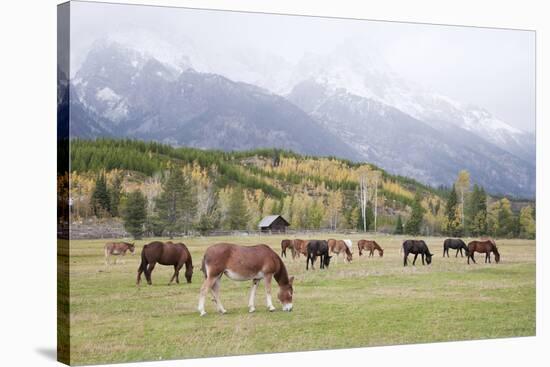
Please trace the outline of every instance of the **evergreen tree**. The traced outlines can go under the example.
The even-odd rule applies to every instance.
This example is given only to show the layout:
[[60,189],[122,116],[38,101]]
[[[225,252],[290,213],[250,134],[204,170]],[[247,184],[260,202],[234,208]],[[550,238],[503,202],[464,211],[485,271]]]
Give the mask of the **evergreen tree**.
[[487,197],[483,188],[476,185],[474,185],[472,192],[470,196],[468,205],[467,207],[466,220],[468,232],[473,236],[479,236],[486,235],[488,230],[487,217]]
[[245,203],[245,199],[243,189],[237,186],[233,191],[230,197],[229,202],[229,206],[227,214],[228,228],[236,230],[241,229],[245,229],[247,224],[249,220],[249,214]]
[[162,236],[165,228],[165,224],[163,222],[157,214],[154,214],[150,216],[149,215],[145,224],[146,231],[153,236],[157,237]]
[[421,197],[420,192],[417,192],[412,206],[412,212],[411,216],[405,225],[405,233],[413,235],[418,235],[421,231],[421,227],[425,210],[421,204]]
[[176,232],[185,232],[189,231],[197,209],[197,201],[189,181],[183,176],[182,172],[179,168],[175,168],[170,171],[168,178],[162,186],[163,191],[158,197],[156,201],[156,206],[159,217],[169,235],[171,239]]
[[119,210],[120,201],[122,193],[122,178],[118,174],[114,180],[112,187],[109,191],[110,195],[110,211],[112,216],[117,217],[120,215]]
[[404,233],[404,229],[402,221],[402,219],[401,215],[398,215],[396,226],[394,233],[395,234],[399,235]]
[[98,175],[95,184],[91,197],[91,204],[94,215],[98,217],[104,217],[108,213],[110,213],[110,195],[108,190],[105,176],[103,172]]
[[144,227],[147,217],[146,212],[147,200],[140,190],[136,190],[128,195],[125,208],[123,218],[125,230],[130,233],[135,239],[141,239],[143,234]]
[[445,213],[446,223],[445,228],[447,235],[452,236],[458,236],[460,232],[460,222],[459,209],[458,196],[454,185],[453,185],[446,204]]

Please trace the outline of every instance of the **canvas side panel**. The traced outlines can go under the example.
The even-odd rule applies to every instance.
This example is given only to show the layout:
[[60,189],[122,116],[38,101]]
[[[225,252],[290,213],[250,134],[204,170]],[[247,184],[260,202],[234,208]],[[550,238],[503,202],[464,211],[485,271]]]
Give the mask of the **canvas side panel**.
[[69,109],[70,47],[70,3],[59,4],[57,10],[57,360],[63,363],[70,364],[70,331],[69,244],[70,207],[69,198],[70,177],[69,172],[69,118],[70,113]]

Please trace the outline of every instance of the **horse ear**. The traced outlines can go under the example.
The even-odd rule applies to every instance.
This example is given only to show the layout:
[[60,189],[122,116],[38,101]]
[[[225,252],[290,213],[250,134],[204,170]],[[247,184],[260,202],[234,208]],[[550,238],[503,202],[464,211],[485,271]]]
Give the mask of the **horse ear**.
[[292,285],[294,280],[294,276],[291,276],[289,279],[289,284]]

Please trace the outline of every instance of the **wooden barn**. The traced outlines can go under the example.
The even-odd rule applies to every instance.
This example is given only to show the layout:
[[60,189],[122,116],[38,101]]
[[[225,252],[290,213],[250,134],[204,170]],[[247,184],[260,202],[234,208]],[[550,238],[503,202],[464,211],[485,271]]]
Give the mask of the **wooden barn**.
[[290,225],[281,215],[272,215],[264,217],[260,222],[258,226],[261,232],[269,232],[282,233],[286,232],[286,228]]

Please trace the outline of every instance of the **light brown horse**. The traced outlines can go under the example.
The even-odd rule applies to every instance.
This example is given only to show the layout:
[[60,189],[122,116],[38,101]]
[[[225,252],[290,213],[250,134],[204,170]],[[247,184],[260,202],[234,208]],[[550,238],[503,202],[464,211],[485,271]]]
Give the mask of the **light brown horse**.
[[309,241],[305,240],[298,239],[294,239],[292,245],[294,249],[293,256],[299,258],[301,254],[302,255],[307,256],[307,245]]
[[[135,243],[119,242],[110,242],[105,244],[104,248],[105,260],[105,264],[109,266],[109,257],[111,256],[125,256],[126,252],[129,251],[133,254],[135,253]],[[117,259],[115,257],[114,264],[116,264]]]
[[294,277],[289,278],[285,265],[279,256],[268,246],[263,244],[252,246],[242,246],[226,243],[219,243],[209,247],[203,257],[201,269],[205,276],[200,292],[198,307],[201,316],[205,315],[205,300],[207,293],[211,291],[219,313],[227,313],[219,298],[219,293],[221,278],[224,273],[231,280],[240,281],[252,280],[252,286],[248,305],[250,313],[255,311],[254,301],[257,287],[261,279],[264,279],[268,311],[274,311],[271,294],[271,287],[272,277],[276,280],[279,286],[278,298],[283,306],[283,311],[292,311],[293,281]]
[[143,246],[141,254],[141,263],[138,269],[137,284],[139,285],[141,281],[141,274],[144,273],[148,284],[152,285],[151,274],[157,262],[162,265],[173,265],[174,269],[174,273],[170,280],[169,285],[175,280],[179,285],[179,272],[185,263],[186,268],[185,275],[187,283],[191,283],[193,270],[192,259],[191,255],[185,244],[168,242],[164,243],[159,241],[155,241]]
[[374,256],[374,251],[377,250],[379,254],[380,257],[383,257],[384,251],[377,243],[376,241],[366,240],[362,239],[358,241],[359,256],[362,256],[362,252],[365,251],[369,251],[369,253],[368,257],[370,257]]
[[293,241],[289,239],[283,239],[281,242],[281,257],[286,257],[286,250],[290,248],[293,260],[296,257],[295,252],[295,250],[293,246]]
[[[326,242],[328,242],[329,252],[336,254],[336,262],[338,262],[338,257],[341,252],[344,256],[344,261],[350,263],[352,262],[352,258],[353,256],[351,250],[351,240],[340,240],[330,239]],[[345,242],[348,241],[348,243]]]
[[491,258],[490,253],[493,252],[495,256],[496,263],[499,263],[500,259],[500,254],[496,245],[495,241],[492,239],[486,239],[488,240],[478,241],[475,240],[468,243],[468,259],[467,263],[470,264],[470,258],[475,264],[476,262],[474,258],[474,252],[485,253],[485,263],[491,263]]

